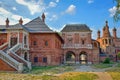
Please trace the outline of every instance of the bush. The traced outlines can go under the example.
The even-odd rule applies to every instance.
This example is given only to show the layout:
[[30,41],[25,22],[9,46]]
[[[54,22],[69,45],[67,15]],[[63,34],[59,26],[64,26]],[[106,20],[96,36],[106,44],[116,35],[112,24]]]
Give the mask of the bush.
[[108,64],[110,63],[110,58],[106,58],[103,63]]

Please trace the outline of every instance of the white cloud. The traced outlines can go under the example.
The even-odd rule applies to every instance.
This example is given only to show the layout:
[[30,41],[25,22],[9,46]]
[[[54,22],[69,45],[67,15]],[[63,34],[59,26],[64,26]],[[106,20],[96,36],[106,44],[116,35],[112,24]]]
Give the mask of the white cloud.
[[17,11],[16,7],[13,7],[12,10]]
[[70,5],[65,12],[69,14],[74,14],[76,10],[76,6],[72,5]]
[[56,0],[57,4],[59,1],[60,0]]
[[56,7],[58,5],[54,2],[50,2],[49,5],[49,7]]
[[45,6],[43,0],[39,0],[37,3],[35,0],[30,0],[29,2],[25,0],[16,0],[17,3],[25,6],[28,8],[32,16],[33,15],[36,13],[43,12],[45,10]]
[[113,7],[109,9],[110,15],[110,17],[113,17],[115,14],[117,10],[116,6],[113,6]]
[[55,15],[53,15],[47,20],[51,21],[59,19],[58,18],[58,16],[54,14]]
[[9,12],[3,8],[1,6],[0,10],[0,14],[5,13],[3,14],[7,15],[11,13]]
[[5,25],[5,21],[7,17],[8,19],[9,17],[10,25],[18,23],[18,21],[20,18],[24,18],[23,19],[24,24],[28,22],[29,21],[31,20],[28,18],[23,17],[19,15],[16,15],[10,12],[3,8],[0,8],[0,25]]
[[94,0],[88,0],[89,5],[90,4],[94,2]]

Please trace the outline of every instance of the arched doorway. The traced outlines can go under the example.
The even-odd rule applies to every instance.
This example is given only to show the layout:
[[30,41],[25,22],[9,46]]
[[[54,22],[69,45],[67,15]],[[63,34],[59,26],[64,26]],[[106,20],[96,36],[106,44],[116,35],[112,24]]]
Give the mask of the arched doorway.
[[75,63],[75,53],[71,51],[68,51],[66,54],[66,63]]
[[87,64],[87,53],[83,51],[82,51],[79,56],[80,64]]
[[26,51],[24,54],[24,59],[27,60],[28,60],[28,53]]

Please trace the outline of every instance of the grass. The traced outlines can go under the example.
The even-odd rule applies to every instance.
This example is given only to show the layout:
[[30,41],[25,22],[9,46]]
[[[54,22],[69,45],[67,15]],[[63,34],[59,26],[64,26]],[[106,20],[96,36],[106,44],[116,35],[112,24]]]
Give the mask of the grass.
[[107,64],[102,63],[98,64],[94,64],[93,67],[103,69],[104,68],[108,68],[113,66],[113,62],[112,64]]
[[56,74],[69,71],[72,71],[76,68],[72,66],[47,66],[45,67],[33,67],[32,71],[29,73],[34,74]]
[[54,76],[50,75],[52,76],[44,75],[41,76],[41,75],[24,74],[20,74],[10,73],[0,73],[0,80],[95,80],[99,77],[98,76],[92,73],[88,73],[74,72],[67,72],[60,75],[56,76],[52,75]]
[[108,72],[111,76],[113,79],[114,80],[120,80],[120,72]]
[[113,79],[114,80],[120,80],[120,63],[118,63],[116,67],[112,68],[113,69],[106,70],[111,76]]

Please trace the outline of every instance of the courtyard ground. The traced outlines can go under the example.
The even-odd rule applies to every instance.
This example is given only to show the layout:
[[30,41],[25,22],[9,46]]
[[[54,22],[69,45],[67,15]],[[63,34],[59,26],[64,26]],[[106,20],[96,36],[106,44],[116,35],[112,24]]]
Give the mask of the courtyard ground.
[[27,73],[21,73],[23,74],[17,73],[10,73],[0,72],[0,80],[120,80],[120,64],[116,64],[110,65],[109,66],[106,64],[99,64],[101,65],[97,64],[99,65],[81,65],[67,66],[61,65],[63,66],[56,66],[40,67],[33,67],[33,70]]

